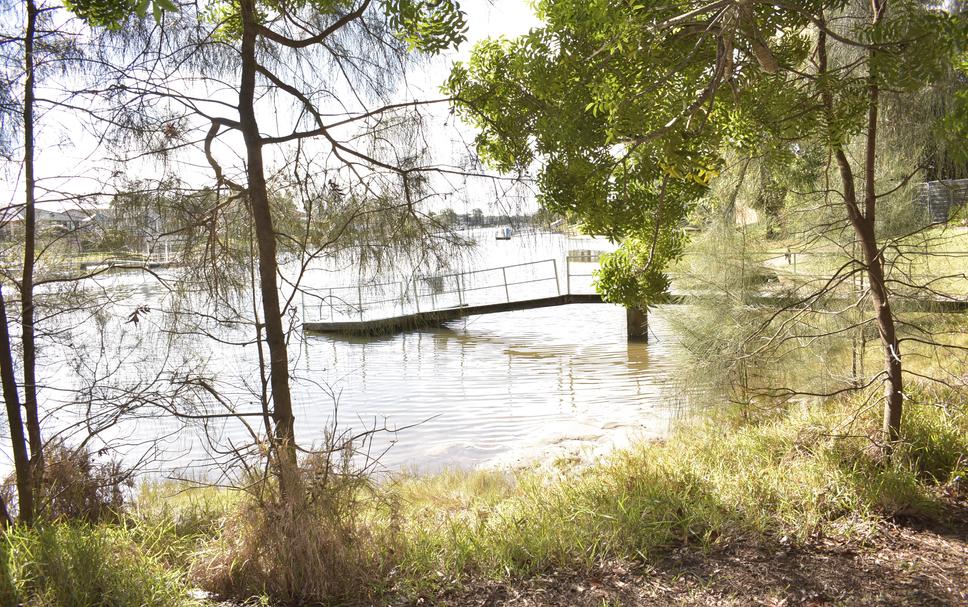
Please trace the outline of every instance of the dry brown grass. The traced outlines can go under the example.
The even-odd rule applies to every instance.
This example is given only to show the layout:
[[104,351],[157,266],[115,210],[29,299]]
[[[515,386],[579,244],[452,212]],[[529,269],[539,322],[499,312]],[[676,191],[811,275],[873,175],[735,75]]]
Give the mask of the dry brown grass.
[[274,604],[332,604],[377,595],[390,578],[399,540],[389,515],[390,505],[379,498],[362,475],[350,474],[345,466],[337,472],[325,456],[316,456],[300,465],[302,493],[290,499],[282,500],[274,483],[261,483],[226,520],[220,536],[195,559],[192,576],[200,586],[220,596],[240,600],[263,596]]

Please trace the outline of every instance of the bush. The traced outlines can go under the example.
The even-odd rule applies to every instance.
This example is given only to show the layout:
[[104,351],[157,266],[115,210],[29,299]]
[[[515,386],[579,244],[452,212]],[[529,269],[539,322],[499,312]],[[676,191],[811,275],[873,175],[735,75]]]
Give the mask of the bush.
[[62,442],[53,442],[45,450],[45,466],[40,500],[42,516],[49,519],[67,519],[94,522],[116,519],[125,504],[126,496],[133,484],[133,471],[124,469],[118,461],[98,462],[92,452],[85,447],[73,449]]
[[[95,455],[85,448],[72,449],[63,442],[57,440],[45,447],[45,465],[41,488],[36,498],[38,507],[39,518],[47,520],[78,520],[92,523],[116,520],[124,508],[129,490],[132,485],[132,471],[124,469],[117,461],[97,462]],[[0,497],[10,509],[11,518],[17,515],[17,507],[15,477],[11,475],[5,479],[0,489]]]
[[351,473],[346,459],[337,471],[326,452],[309,458],[299,466],[301,494],[282,498],[274,481],[257,482],[248,496],[237,504],[217,539],[206,546],[195,561],[193,576],[201,586],[218,595],[245,601],[254,597],[264,597],[274,604],[327,604],[370,597],[379,592],[389,576],[394,563],[397,538],[392,526],[389,505],[381,501],[365,476]]

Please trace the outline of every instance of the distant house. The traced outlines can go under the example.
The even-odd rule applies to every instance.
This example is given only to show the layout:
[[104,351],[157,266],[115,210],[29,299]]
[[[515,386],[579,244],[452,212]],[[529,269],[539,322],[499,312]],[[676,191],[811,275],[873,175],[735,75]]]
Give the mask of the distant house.
[[51,211],[43,209],[36,209],[35,220],[38,233],[50,232],[52,233],[61,232],[65,233],[77,230],[83,218],[73,213],[65,211]]
[[923,211],[932,223],[944,223],[959,209],[968,201],[968,179],[957,179],[926,182],[918,185],[913,196],[913,203],[915,207]]
[[[81,209],[70,209],[63,211],[56,211],[40,208],[36,208],[35,217],[36,230],[38,234],[72,234],[85,229],[90,222],[92,215],[92,211]],[[0,229],[5,237],[22,238],[24,222],[24,209],[22,205],[0,209]]]
[[[73,233],[85,229],[90,223],[93,214],[93,210],[77,208],[68,209],[63,211],[53,211],[37,207],[35,217],[36,225],[38,232],[52,232]],[[22,210],[18,220],[23,221]]]
[[[117,204],[117,200],[109,207],[76,207],[63,210],[35,209],[36,234],[43,239],[55,239],[79,252],[83,250],[102,251],[127,251],[162,261],[169,261],[178,256],[184,247],[185,237],[177,232],[181,224],[172,213],[170,218],[163,212],[139,200],[131,201],[122,199],[126,204]],[[0,209],[0,238],[10,241],[22,241],[24,234],[24,205],[12,205]]]
[[21,208],[18,204],[17,206],[10,206],[0,209],[0,237],[7,239],[12,239],[18,236],[22,231],[22,223]]
[[91,222],[96,228],[102,232],[114,228],[115,220],[115,211],[111,208],[98,208],[93,211],[91,218]]

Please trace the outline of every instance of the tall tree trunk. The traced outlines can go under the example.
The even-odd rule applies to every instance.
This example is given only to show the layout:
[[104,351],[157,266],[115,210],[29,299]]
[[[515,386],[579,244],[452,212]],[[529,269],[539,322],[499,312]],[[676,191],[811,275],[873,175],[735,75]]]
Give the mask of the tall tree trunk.
[[31,479],[31,466],[29,461],[27,444],[19,400],[18,389],[14,368],[9,330],[7,322],[6,305],[1,289],[0,291],[0,378],[7,415],[14,461],[19,507],[19,519],[28,524],[32,522],[34,517],[33,488],[34,484]]
[[[830,145],[839,169],[847,214],[862,249],[880,340],[884,351],[885,363],[883,434],[888,446],[899,438],[903,403],[903,381],[901,355],[884,272],[884,258],[878,246],[875,227],[877,198],[875,169],[879,99],[879,88],[875,74],[870,74],[868,81],[868,106],[865,154],[863,212],[857,196],[852,166],[837,135],[832,135]],[[826,35],[821,26],[818,41],[818,70],[821,77],[827,76],[828,65]],[[828,119],[834,121],[834,100],[829,88],[823,88],[822,96]],[[871,5],[874,23],[880,20],[884,7],[878,0],[873,0]],[[868,56],[869,70],[876,51],[871,49]]]
[[33,294],[36,251],[35,237],[36,233],[35,202],[34,124],[35,76],[34,43],[38,10],[35,0],[26,0],[27,19],[24,50],[25,58],[25,71],[24,106],[23,110],[24,130],[25,211],[24,216],[25,239],[23,271],[20,288],[22,305],[21,323],[22,327],[24,408],[25,409],[32,470],[32,479],[36,489],[42,481],[43,469],[43,450],[41,437],[36,382],[36,350],[34,324],[35,315]]
[[275,454],[283,494],[290,493],[291,483],[295,482],[296,452],[293,415],[289,382],[288,356],[285,331],[283,325],[277,280],[276,242],[263,165],[262,142],[254,109],[257,65],[256,45],[258,38],[258,18],[254,0],[241,0],[240,4],[243,27],[241,50],[242,61],[239,100],[240,124],[246,146],[248,183],[247,192],[255,228],[259,260],[260,289],[266,338],[269,354],[269,366]]

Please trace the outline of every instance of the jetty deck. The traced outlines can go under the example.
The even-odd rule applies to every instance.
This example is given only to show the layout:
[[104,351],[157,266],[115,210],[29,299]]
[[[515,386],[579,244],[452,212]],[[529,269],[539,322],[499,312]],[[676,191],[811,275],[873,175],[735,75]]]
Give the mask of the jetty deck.
[[591,289],[591,265],[598,261],[596,257],[566,258],[560,273],[559,260],[550,259],[463,272],[414,277],[400,281],[308,290],[303,295],[303,329],[308,332],[369,334],[415,329],[469,316],[574,304],[601,304],[603,299]]

